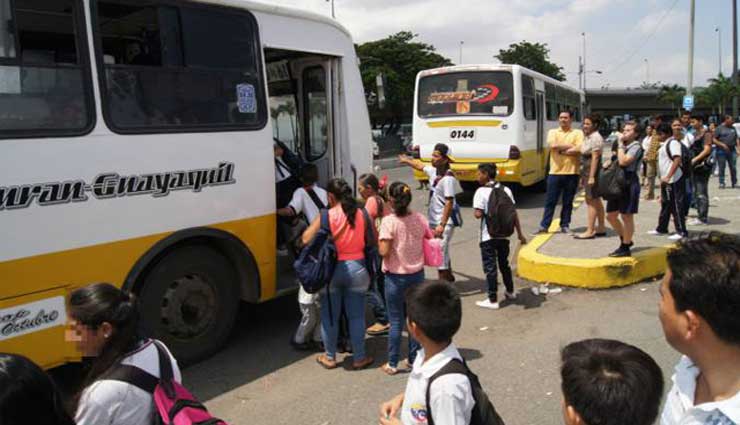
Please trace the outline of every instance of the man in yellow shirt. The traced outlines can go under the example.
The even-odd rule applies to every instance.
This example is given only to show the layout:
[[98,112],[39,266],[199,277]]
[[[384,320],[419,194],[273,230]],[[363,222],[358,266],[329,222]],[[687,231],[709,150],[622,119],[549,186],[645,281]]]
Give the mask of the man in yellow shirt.
[[550,151],[550,167],[547,179],[547,188],[545,209],[539,229],[534,234],[545,233],[550,226],[558,200],[562,197],[562,206],[560,224],[560,232],[569,233],[573,202],[578,186],[581,149],[584,138],[583,132],[579,129],[572,129],[572,112],[566,110],[559,113],[560,128],[549,130],[547,140]]

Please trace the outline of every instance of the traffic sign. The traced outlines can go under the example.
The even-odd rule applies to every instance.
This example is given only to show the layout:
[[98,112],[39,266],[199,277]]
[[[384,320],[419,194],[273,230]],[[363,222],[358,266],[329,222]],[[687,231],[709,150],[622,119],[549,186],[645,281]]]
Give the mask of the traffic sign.
[[692,95],[685,95],[683,98],[683,109],[691,111],[694,107],[694,96]]

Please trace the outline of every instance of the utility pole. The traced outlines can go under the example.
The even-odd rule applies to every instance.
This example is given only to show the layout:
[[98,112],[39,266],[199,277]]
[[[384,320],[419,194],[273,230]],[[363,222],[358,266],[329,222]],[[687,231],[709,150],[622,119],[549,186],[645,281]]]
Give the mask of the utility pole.
[[644,60],[646,67],[646,82],[649,86],[650,82],[650,76],[649,65],[649,61],[646,57]]
[[718,25],[715,29],[715,30],[718,34],[718,75],[722,75],[722,54],[721,33],[721,29]]
[[578,61],[578,71],[579,85],[579,89],[582,90],[583,88],[583,79],[584,71],[583,67],[582,58],[583,57],[579,56]]
[[[737,78],[738,66],[738,58],[737,53],[738,49],[737,42],[738,37],[737,20],[737,0],[732,0],[733,33],[733,58],[732,79],[733,87],[736,87],[738,82]],[[732,106],[733,119],[737,119],[738,113],[738,99],[737,95],[733,95]]]
[[586,36],[585,32],[582,32],[583,44],[583,84],[582,88],[585,92],[587,87],[586,82]]
[[689,38],[689,58],[688,62],[689,66],[688,73],[688,79],[686,95],[691,97],[693,89],[693,71],[694,49],[694,37],[695,15],[695,0],[691,0],[690,5],[690,15]]
[[464,41],[460,41],[459,44],[459,64],[461,65],[463,62],[463,49]]
[[335,9],[334,0],[326,0],[326,1],[331,3],[331,15],[334,20],[335,18]]

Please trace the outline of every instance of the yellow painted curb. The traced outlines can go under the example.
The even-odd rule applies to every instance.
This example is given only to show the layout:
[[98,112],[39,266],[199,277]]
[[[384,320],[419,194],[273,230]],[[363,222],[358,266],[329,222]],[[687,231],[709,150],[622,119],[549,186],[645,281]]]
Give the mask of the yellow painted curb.
[[[537,282],[592,289],[600,289],[630,285],[663,274],[666,267],[666,253],[673,245],[652,248],[637,252],[631,257],[616,258],[606,257],[593,259],[589,258],[578,258],[556,257],[539,253],[538,249],[548,241],[559,227],[559,220],[555,219],[552,223],[548,233],[534,237],[530,242],[521,248],[517,260],[517,273],[520,277]],[[579,206],[581,202],[574,202],[574,210]]]

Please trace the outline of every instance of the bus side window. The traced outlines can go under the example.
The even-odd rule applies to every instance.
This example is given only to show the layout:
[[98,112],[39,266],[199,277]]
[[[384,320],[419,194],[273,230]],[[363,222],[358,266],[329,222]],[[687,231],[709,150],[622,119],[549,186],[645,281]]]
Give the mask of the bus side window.
[[80,2],[73,0],[0,0],[0,137],[7,135],[14,136],[25,133],[36,135],[60,135],[81,134],[92,125],[91,88],[87,71],[87,57],[76,49],[87,44],[80,40],[85,28],[75,23],[84,22],[80,17]]
[[306,152],[307,160],[312,161],[321,158],[326,152],[328,148],[328,107],[326,83],[326,74],[323,67],[318,66],[305,69],[303,74],[304,88],[304,100],[307,141]]
[[101,77],[104,96],[104,110],[109,127],[120,132],[160,132],[220,128],[235,128],[254,129],[263,127],[267,117],[261,73],[255,20],[248,12],[208,7],[177,7],[151,2],[136,4],[120,0],[98,1],[97,34],[103,50],[99,54],[110,59],[103,61],[104,72]]

